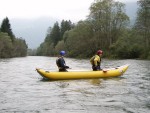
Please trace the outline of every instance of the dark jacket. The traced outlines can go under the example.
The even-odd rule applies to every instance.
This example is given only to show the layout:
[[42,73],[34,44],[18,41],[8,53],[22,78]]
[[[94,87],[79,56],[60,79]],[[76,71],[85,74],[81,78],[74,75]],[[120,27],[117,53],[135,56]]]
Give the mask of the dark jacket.
[[61,55],[61,57],[58,57],[57,61],[56,59],[56,63],[59,69],[59,71],[68,71],[66,69],[70,67],[66,66],[66,64],[64,59]]

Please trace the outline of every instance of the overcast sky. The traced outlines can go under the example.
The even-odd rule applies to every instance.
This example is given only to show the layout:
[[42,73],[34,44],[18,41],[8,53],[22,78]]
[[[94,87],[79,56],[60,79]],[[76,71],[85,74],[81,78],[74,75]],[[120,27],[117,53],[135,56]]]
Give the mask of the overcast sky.
[[[61,20],[62,19],[68,20],[69,19],[75,22],[80,20],[84,20],[89,13],[89,8],[92,2],[93,4],[94,0],[0,0],[0,19],[4,19],[6,16],[10,19],[15,18],[35,18],[44,16],[49,17],[57,18]],[[123,2],[127,2],[138,1],[136,0],[120,0],[119,1]]]

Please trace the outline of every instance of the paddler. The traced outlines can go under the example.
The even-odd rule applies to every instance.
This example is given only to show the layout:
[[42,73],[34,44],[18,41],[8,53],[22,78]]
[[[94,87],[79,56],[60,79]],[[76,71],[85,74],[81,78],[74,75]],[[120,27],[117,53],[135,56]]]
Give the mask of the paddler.
[[64,59],[64,57],[66,53],[65,51],[60,51],[60,55],[56,61],[57,67],[58,65],[59,72],[67,72],[67,70],[69,67],[68,65],[67,67]]
[[94,55],[90,60],[91,65],[92,63],[92,67],[93,71],[103,70],[101,68],[101,59],[103,52],[102,50],[98,50],[96,54],[97,55]]

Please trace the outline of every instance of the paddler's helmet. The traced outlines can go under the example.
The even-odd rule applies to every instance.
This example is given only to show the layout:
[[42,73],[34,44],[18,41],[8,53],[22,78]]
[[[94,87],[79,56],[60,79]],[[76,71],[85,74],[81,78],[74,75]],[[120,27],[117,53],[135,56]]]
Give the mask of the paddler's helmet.
[[102,50],[98,50],[97,53],[97,55],[102,54],[103,54],[103,51]]
[[67,53],[64,51],[60,51],[60,55],[63,56]]

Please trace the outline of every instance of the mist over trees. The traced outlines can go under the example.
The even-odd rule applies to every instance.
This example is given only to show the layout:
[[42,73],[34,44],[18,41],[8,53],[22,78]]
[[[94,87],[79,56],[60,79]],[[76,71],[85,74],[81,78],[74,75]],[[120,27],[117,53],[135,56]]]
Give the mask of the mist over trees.
[[12,31],[11,26],[10,22],[9,24],[9,19],[6,17],[7,18],[3,19],[0,29],[0,58],[7,58],[18,57],[22,57],[27,55],[27,48],[28,48],[26,43],[24,39],[20,38],[16,38]]
[[149,0],[139,0],[138,5],[140,6],[139,7],[135,24],[134,24],[132,28],[129,23],[130,23],[130,19],[125,12],[125,4],[111,0],[95,0],[90,7],[90,12],[86,20],[82,21],[80,21],[76,24],[74,24],[70,21],[61,20],[63,21],[59,24],[57,21],[52,28],[51,26],[48,30],[47,35],[44,41],[40,46],[37,51],[37,55],[55,56],[58,55],[58,54],[60,50],[64,50],[66,51],[68,56],[71,57],[80,57],[82,58],[87,57],[91,57],[97,50],[102,49],[104,52],[104,57],[119,58],[139,58],[150,59],[150,8],[150,4]]

